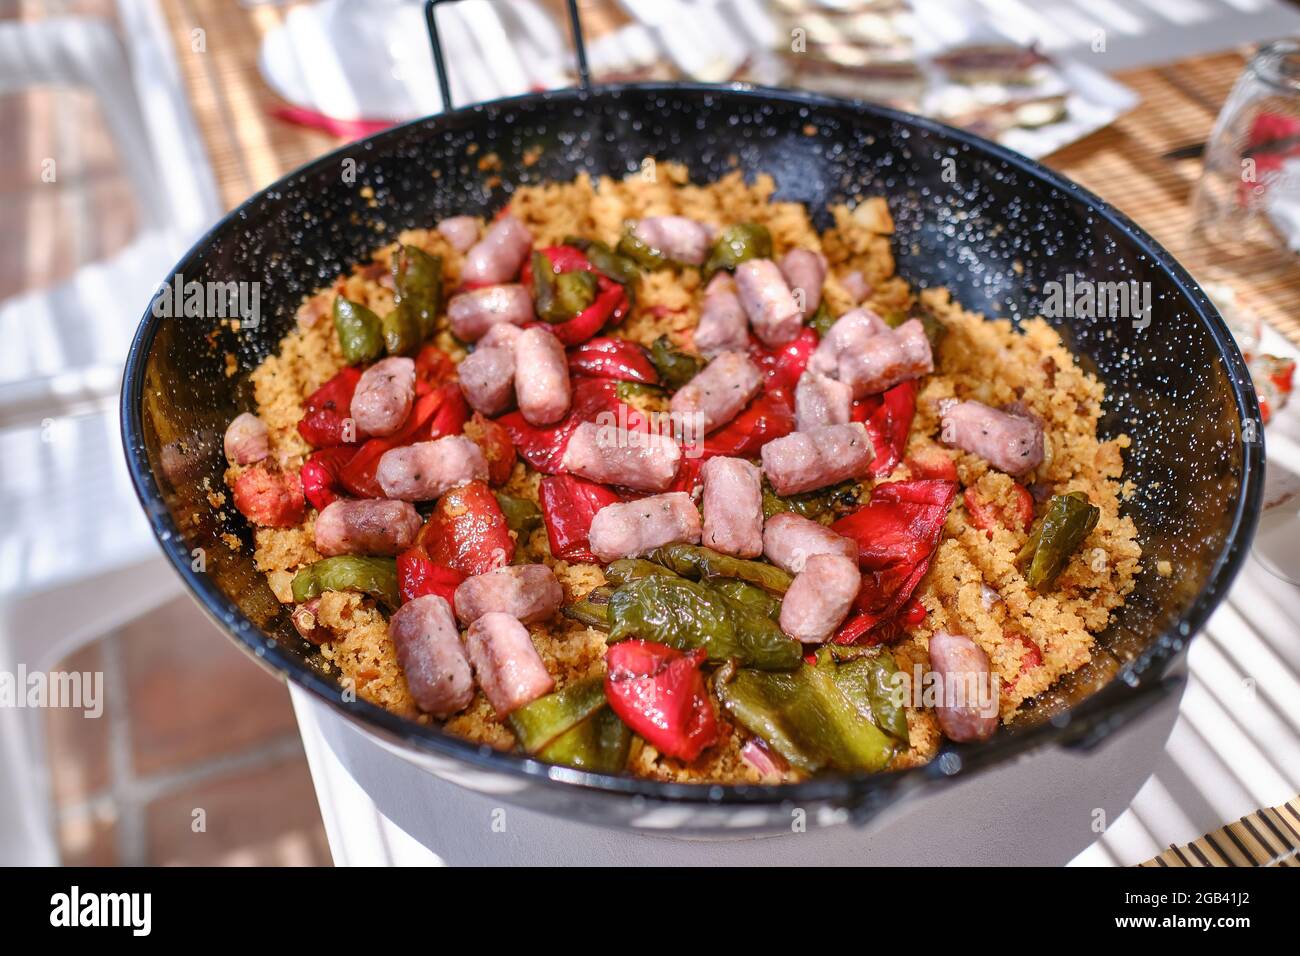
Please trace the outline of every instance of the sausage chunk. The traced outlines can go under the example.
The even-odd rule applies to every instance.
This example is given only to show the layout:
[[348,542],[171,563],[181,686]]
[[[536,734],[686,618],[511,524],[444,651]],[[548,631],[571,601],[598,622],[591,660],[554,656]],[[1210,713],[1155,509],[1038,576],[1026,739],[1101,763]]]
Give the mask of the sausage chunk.
[[779,619],[780,628],[791,638],[804,643],[822,643],[828,640],[847,616],[860,588],[861,577],[857,561],[841,555],[819,554],[808,558],[802,571],[798,573],[783,598]]
[[714,457],[704,463],[701,473],[703,484],[703,545],[717,551],[745,558],[754,558],[763,552],[763,518],[761,480],[758,468],[741,458]]
[[554,690],[554,681],[548,673],[526,628],[516,619],[505,613],[489,612],[473,622],[466,634],[466,643],[479,685],[499,717],[504,717],[528,703]]
[[460,252],[464,253],[474,246],[479,238],[480,224],[477,217],[469,216],[455,216],[440,221],[437,226],[437,230],[453,248]]
[[554,334],[541,326],[523,330],[515,342],[515,379],[516,395],[520,411],[527,422],[536,426],[550,425],[562,419],[569,409],[572,392],[564,346]]
[[387,497],[407,501],[424,501],[436,499],[451,488],[475,480],[487,481],[489,476],[487,462],[479,445],[463,435],[451,435],[434,440],[388,450],[381,456],[376,472],[376,479]]
[[515,361],[513,349],[500,347],[486,347],[481,344],[462,361],[457,370],[461,390],[470,407],[490,417],[505,411],[514,401]]
[[498,219],[489,227],[481,240],[472,246],[466,254],[461,274],[461,280],[463,284],[486,285],[510,282],[518,275],[524,262],[531,252],[533,240],[528,230],[521,221],[511,214],[506,214]]
[[641,219],[635,224],[632,233],[635,237],[670,259],[683,264],[699,266],[704,263],[709,253],[715,231],[711,226],[689,218],[678,216],[658,216]]
[[[804,249],[797,248],[789,251],[782,257],[779,267],[793,293],[802,291],[803,315],[810,316],[817,311],[822,299],[822,289],[828,271],[826,259],[819,253]],[[796,302],[800,298],[796,294]]]
[[839,357],[838,378],[852,389],[855,399],[881,392],[900,383],[932,372],[934,367],[931,349],[920,320],[913,319],[898,327],[871,337],[863,342],[860,347],[847,349]]
[[395,433],[401,428],[410,412],[414,400],[415,374],[414,360],[407,357],[389,357],[376,362],[360,376],[349,408],[358,432],[372,436],[381,437]]
[[778,495],[788,495],[813,490],[854,478],[864,477],[875,454],[864,424],[856,422],[821,426],[805,431],[798,431],[765,444],[760,451],[763,472]]
[[855,270],[840,278],[840,285],[850,297],[855,305],[858,305],[870,297],[873,291],[872,287],[861,271]]
[[237,416],[228,426],[224,435],[223,444],[225,456],[231,463],[241,465],[253,464],[266,458],[269,453],[269,437],[268,428],[262,420],[252,413],[244,412]]
[[772,563],[788,572],[797,574],[803,570],[809,558],[818,555],[835,555],[858,560],[858,547],[855,541],[832,531],[817,522],[789,513],[780,513],[767,520],[763,530],[763,554]]
[[736,416],[763,387],[763,374],[744,352],[724,352],[711,361],[704,369],[673,395],[671,402],[672,418],[684,434],[702,435],[711,432],[724,425]]
[[640,491],[657,492],[665,490],[675,478],[681,457],[681,450],[672,438],[652,432],[620,429],[612,425],[598,425],[593,422],[584,422],[575,429],[567,445],[562,461],[562,470],[598,483],[619,485]]
[[821,426],[847,423],[850,419],[853,398],[850,387],[834,379],[806,370],[796,386],[795,399],[796,431],[806,431]]
[[474,698],[474,683],[469,661],[462,646],[455,620],[448,602],[439,595],[425,595],[403,604],[389,620],[389,636],[394,645],[411,694],[420,709],[441,719],[467,708]]
[[658,547],[675,543],[699,543],[701,538],[701,521],[693,499],[686,492],[674,492],[648,497],[630,502],[607,505],[596,514],[589,531],[589,542],[592,551],[602,563],[646,553]]
[[323,555],[395,555],[413,545],[422,524],[422,518],[410,502],[384,499],[338,499],[327,506],[317,517],[314,530],[316,549]]
[[563,602],[563,590],[551,569],[542,563],[502,567],[467,579],[457,587],[454,597],[455,611],[462,624],[468,625],[490,611],[508,614],[526,624],[538,622],[551,617]]
[[740,299],[755,334],[765,344],[771,346],[784,345],[798,336],[802,326],[802,312],[777,264],[764,258],[742,262],[735,270],[735,279]]
[[523,334],[523,328],[509,323],[497,323],[492,325],[477,343],[477,347],[507,348],[512,355],[519,336]]
[[517,284],[502,284],[477,289],[453,296],[446,307],[451,330],[461,341],[474,342],[484,336],[493,325],[504,323],[521,326],[534,318],[533,302],[528,290]]
[[888,324],[870,309],[860,308],[844,314],[829,329],[810,358],[807,369],[832,378],[838,377],[840,359],[843,354],[864,348],[866,340],[891,330]]
[[720,271],[706,287],[698,324],[694,334],[694,347],[703,355],[710,359],[725,351],[744,351],[749,345],[748,321],[743,307],[737,294],[734,279],[728,274]]
[[958,742],[987,740],[995,733],[999,720],[999,694],[994,684],[988,655],[972,639],[964,635],[938,632],[929,639],[929,654],[932,671],[937,675],[940,704],[935,705],[935,712],[941,729],[949,739]]
[[1028,416],[1001,411],[975,401],[965,401],[948,406],[941,413],[941,440],[947,445],[956,447],[985,459],[994,467],[1012,476],[1022,476],[1042,463],[1044,455],[1043,431],[1039,422]]

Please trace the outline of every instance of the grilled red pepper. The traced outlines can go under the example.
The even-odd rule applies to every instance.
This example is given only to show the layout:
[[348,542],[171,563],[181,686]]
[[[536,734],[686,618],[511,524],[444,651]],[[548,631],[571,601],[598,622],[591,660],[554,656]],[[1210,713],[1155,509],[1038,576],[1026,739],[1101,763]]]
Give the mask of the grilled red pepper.
[[568,441],[573,432],[583,421],[594,421],[603,413],[609,413],[617,417],[621,406],[626,408],[625,415],[629,425],[644,421],[643,416],[621,402],[616,393],[618,383],[609,379],[584,378],[573,379],[573,395],[568,415],[554,426],[538,427],[529,424],[518,410],[499,417],[496,421],[507,430],[520,456],[533,467],[545,474],[557,474]]
[[383,497],[383,492],[374,477],[381,457],[390,449],[461,432],[470,412],[458,385],[451,381],[417,398],[404,426],[399,432],[384,438],[372,438],[361,447],[340,473],[340,483],[351,493],[359,497]]
[[818,335],[813,328],[804,328],[795,339],[783,346],[768,348],[751,336],[749,352],[751,359],[763,371],[768,389],[792,390],[797,384],[818,344]]
[[418,597],[430,594],[441,596],[454,607],[454,592],[467,576],[456,569],[435,564],[422,548],[416,547],[403,552],[396,558],[399,590],[402,602],[406,603]]
[[785,436],[794,430],[795,422],[792,398],[785,389],[773,388],[755,398],[739,415],[726,425],[705,438],[702,457],[726,456],[750,458],[755,457],[766,442]]
[[601,508],[621,500],[618,495],[605,486],[565,474],[543,477],[538,486],[538,499],[546,526],[551,554],[567,561],[592,562],[596,560],[589,548],[588,536],[593,517]]
[[[356,387],[362,372],[350,366],[343,369],[320,387],[307,398],[305,415],[297,424],[298,433],[314,448],[325,448],[358,443],[365,437],[354,433],[345,435],[345,423],[351,419],[350,405]],[[345,437],[351,439],[345,443]]]
[[415,357],[416,385],[416,395],[422,395],[456,378],[456,367],[454,362],[445,352],[433,345],[425,345]]
[[865,424],[875,453],[869,473],[878,478],[889,474],[901,461],[915,413],[916,385],[915,381],[907,381],[893,387],[880,394],[870,396],[854,402],[851,419]]
[[607,675],[605,681],[606,697],[611,708],[625,724],[663,754],[688,762],[692,761],[718,738],[716,718],[700,667],[707,655],[701,647],[686,653],[658,643],[632,639],[611,645],[606,652]]
[[494,486],[503,485],[510,479],[516,459],[515,447],[508,431],[497,422],[487,418],[476,411],[464,427],[464,434],[479,446],[487,461],[489,472],[489,482]]
[[914,479],[940,479],[952,481],[958,481],[958,476],[956,466],[952,458],[942,451],[935,447],[914,456],[909,456],[905,461]]
[[435,564],[451,568],[468,576],[480,574],[509,564],[513,560],[515,545],[499,503],[485,482],[474,481],[445,492],[439,499],[432,513],[419,533],[417,543]]
[[609,337],[603,337],[590,340],[569,352],[569,366],[571,374],[651,384],[659,384],[658,374],[641,345],[628,340]]
[[359,451],[355,446],[340,446],[322,449],[311,454],[300,470],[300,475],[304,496],[314,509],[322,510],[339,497],[343,489],[340,480],[341,471]]
[[685,492],[693,496],[698,488],[702,486],[702,470],[704,458],[697,458],[683,457],[680,461],[678,471],[673,481],[666,491],[671,492]]
[[888,626],[906,604],[926,571],[939,540],[948,511],[957,492],[957,483],[938,479],[929,479],[887,483],[876,486],[868,504],[833,524],[831,529],[858,542],[863,582],[851,616],[834,638],[836,643],[853,643],[867,637],[867,643],[875,643],[901,635],[899,628]]
[[1032,496],[1027,489],[1016,483],[1013,494],[1015,499],[1012,512],[1009,514],[985,501],[973,487],[965,489],[963,500],[972,522],[978,528],[986,531],[988,539],[992,539],[994,529],[999,526],[1027,531],[1032,524],[1034,517],[1034,505]]

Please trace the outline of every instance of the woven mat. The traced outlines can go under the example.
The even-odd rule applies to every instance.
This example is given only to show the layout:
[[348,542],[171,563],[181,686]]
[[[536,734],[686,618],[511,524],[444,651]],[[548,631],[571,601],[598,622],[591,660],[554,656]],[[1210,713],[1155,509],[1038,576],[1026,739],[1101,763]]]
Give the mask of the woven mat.
[[1285,804],[1257,811],[1181,847],[1175,846],[1140,865],[1147,867],[1300,866],[1300,795]]

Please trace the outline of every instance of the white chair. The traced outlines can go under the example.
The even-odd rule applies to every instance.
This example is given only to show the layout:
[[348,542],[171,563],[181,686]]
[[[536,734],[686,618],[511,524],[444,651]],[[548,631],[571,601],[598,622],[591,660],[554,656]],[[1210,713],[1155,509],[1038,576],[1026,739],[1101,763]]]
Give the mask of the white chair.
[[[152,0],[119,0],[119,19],[130,50],[108,22],[87,17],[0,23],[0,95],[46,84],[87,87],[95,94],[137,203],[140,231],[131,244],[109,260],[81,266],[70,280],[50,289],[27,292],[0,305],[0,474],[0,673],[44,671],[77,648],[165,602],[180,591],[179,579],[167,568],[138,505],[125,468],[117,422],[117,399],[125,353],[151,294],[196,233],[219,215],[216,189],[184,99],[160,15]],[[45,864],[57,861],[44,750],[44,724],[40,710],[0,708],[0,864]]]

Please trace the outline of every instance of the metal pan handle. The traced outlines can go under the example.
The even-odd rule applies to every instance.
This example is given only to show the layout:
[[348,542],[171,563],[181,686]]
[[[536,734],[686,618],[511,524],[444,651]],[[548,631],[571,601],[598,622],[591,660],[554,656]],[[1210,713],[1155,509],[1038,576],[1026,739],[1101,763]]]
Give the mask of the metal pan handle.
[[[458,0],[425,0],[425,18],[434,58],[434,62],[444,111],[452,110],[452,102],[449,79],[443,50],[436,24],[436,8],[443,3],[458,2]],[[591,84],[583,34],[577,0],[567,0],[567,5],[579,77],[579,87],[585,91],[590,91]]]

